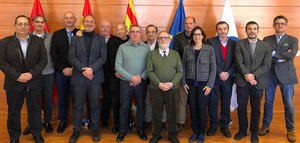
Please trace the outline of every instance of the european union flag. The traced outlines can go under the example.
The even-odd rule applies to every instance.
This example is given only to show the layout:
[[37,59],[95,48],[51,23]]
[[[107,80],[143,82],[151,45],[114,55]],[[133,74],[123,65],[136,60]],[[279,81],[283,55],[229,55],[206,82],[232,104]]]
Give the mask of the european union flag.
[[173,38],[179,33],[184,31],[185,30],[184,26],[184,22],[185,18],[186,18],[183,4],[183,0],[180,0],[175,16],[171,27],[169,33],[171,36],[170,50],[171,49],[173,49]]

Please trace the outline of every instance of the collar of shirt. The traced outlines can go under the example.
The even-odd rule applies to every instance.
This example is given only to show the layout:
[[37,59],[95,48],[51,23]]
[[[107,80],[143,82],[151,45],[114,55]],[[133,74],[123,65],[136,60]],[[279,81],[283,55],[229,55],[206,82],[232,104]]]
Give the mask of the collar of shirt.
[[228,37],[224,43],[221,38],[219,38],[221,43],[224,47],[226,46],[228,42]]
[[166,51],[166,56],[168,56],[169,50],[169,48],[168,48],[165,50],[164,50],[160,48],[159,47],[159,52],[162,56],[163,58],[164,52],[162,51]]
[[184,31],[186,36],[189,37],[191,36],[187,33],[186,29],[185,31]]
[[278,36],[279,35],[275,34],[277,41],[278,44],[282,38],[285,34],[284,32],[282,35],[278,37]]
[[257,42],[257,38],[253,43],[248,37],[248,39],[251,45],[252,44],[256,44]]
[[141,45],[140,43],[142,42],[139,40],[140,41],[136,44],[138,45],[134,45],[130,40],[131,39],[128,40],[131,46],[137,47]]
[[27,43],[29,38],[29,33],[27,37],[25,40],[26,41],[22,41],[16,34],[17,39],[21,42],[23,42]]
[[47,31],[44,31],[44,34],[37,34],[33,31],[32,30],[31,34],[37,36],[41,38],[43,38],[47,37],[48,33]]
[[157,40],[155,40],[150,46],[149,42],[147,42],[150,47],[150,49],[152,52],[155,48]]

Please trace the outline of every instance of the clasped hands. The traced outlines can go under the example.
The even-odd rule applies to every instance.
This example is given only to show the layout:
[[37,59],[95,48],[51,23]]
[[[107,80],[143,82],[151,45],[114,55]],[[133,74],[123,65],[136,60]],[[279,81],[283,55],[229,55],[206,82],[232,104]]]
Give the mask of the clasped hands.
[[135,75],[134,77],[133,75],[130,81],[129,80],[130,86],[135,86],[139,84],[140,82],[141,84],[142,79],[140,75]]
[[172,82],[167,82],[165,83],[159,83],[158,87],[162,90],[164,91],[168,91],[170,89],[174,86]]
[[26,73],[22,73],[17,80],[18,82],[25,83],[32,79],[32,74],[28,72]]
[[89,67],[86,67],[81,69],[84,70],[82,73],[84,76],[90,80],[92,80],[93,76],[93,69]]
[[255,81],[255,76],[253,74],[249,73],[249,74],[244,75],[246,81],[250,83],[252,85],[256,85],[257,83],[256,79]]

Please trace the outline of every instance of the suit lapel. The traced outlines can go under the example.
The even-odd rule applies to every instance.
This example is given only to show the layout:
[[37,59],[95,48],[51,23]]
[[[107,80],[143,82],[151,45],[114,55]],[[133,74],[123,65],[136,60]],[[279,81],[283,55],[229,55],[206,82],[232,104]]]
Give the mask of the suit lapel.
[[218,52],[220,55],[223,62],[224,62],[224,58],[222,50],[221,42],[219,38],[220,37],[216,37],[215,40],[215,44],[216,42],[218,49],[217,47]]
[[246,40],[245,38],[245,43],[244,43],[247,51],[252,61],[252,59],[253,59],[251,51],[250,47],[251,49],[250,44],[248,37]]
[[86,48],[84,43],[84,39],[83,36],[79,37],[80,46],[80,48],[81,46],[84,52],[85,55],[86,53]]
[[[277,46],[277,48],[279,47],[283,47],[283,45],[284,45],[287,38],[285,37],[287,37],[286,34],[281,38],[281,39]],[[276,49],[276,50],[280,50],[281,49]],[[277,42],[277,41],[276,40],[276,42]]]

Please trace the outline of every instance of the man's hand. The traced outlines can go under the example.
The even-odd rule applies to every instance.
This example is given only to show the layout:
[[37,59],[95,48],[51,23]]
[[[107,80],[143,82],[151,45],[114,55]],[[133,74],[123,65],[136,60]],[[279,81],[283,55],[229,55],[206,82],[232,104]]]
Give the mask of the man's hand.
[[189,88],[190,89],[188,85],[186,84],[187,85],[183,85],[184,89],[186,93],[187,95],[188,93]]
[[248,82],[252,85],[256,85],[257,83],[257,81],[256,80],[252,80]]
[[140,82],[141,84],[142,78],[139,76],[141,75],[135,75],[137,76],[132,76],[132,79],[130,81],[130,86],[135,86],[139,84]]
[[82,73],[86,78],[88,78],[90,80],[92,80],[93,76],[93,69],[89,67],[86,67],[81,69],[85,71]]
[[207,86],[206,85],[203,89],[204,90],[205,90],[204,96],[205,95],[206,96],[211,92],[211,88]]
[[168,91],[169,89],[168,85],[167,87],[165,83],[159,83],[158,87],[162,90],[164,91]]
[[219,75],[220,80],[225,81],[228,79],[229,75],[227,72],[221,72]]
[[32,74],[28,72],[26,73],[22,73],[17,80],[18,82],[25,83],[32,79]]
[[120,78],[120,74],[117,72],[115,72],[115,76],[118,78]]
[[76,36],[82,37],[81,36],[83,35],[83,31],[79,30],[76,32]]
[[250,74],[247,74],[244,76],[246,81],[251,82],[249,81],[255,80],[255,76],[253,74],[249,73]]
[[169,89],[173,87],[174,86],[172,82],[168,82],[163,84],[169,88]]
[[64,69],[62,70],[64,71],[62,71],[65,76],[71,76],[72,74],[72,69],[74,68],[70,68],[68,67]]

